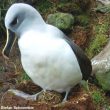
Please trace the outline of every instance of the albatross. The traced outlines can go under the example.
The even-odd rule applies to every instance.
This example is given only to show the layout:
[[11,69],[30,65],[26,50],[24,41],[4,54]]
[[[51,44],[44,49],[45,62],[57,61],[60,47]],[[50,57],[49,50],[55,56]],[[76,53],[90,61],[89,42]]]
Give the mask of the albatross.
[[6,44],[2,52],[3,56],[8,59],[9,57],[10,52],[13,46],[15,39],[18,38],[18,45],[20,50],[21,56],[21,61],[23,68],[28,75],[36,85],[39,85],[42,89],[42,91],[33,95],[29,95],[18,90],[11,89],[9,90],[17,95],[22,97],[28,99],[36,100],[36,97],[43,91],[50,90],[56,91],[61,93],[64,92],[66,93],[64,98],[63,101],[66,101],[71,88],[78,84],[84,79],[84,80],[88,80],[92,70],[91,62],[87,56],[84,53],[81,48],[80,48],[72,41],[60,30],[56,27],[46,23],[43,19],[39,12],[34,8],[31,6],[27,4],[21,3],[14,3],[8,10],[5,17],[5,26],[7,30],[7,39]]

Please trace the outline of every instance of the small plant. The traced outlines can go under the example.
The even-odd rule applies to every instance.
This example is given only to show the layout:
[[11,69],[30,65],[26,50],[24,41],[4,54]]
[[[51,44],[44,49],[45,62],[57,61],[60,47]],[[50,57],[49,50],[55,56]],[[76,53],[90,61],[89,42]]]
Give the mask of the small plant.
[[97,104],[102,104],[104,101],[104,99],[101,92],[97,90],[95,91],[93,91],[93,93],[91,95],[92,98],[94,103]]
[[20,81],[26,81],[30,80],[30,77],[24,72],[21,74]]

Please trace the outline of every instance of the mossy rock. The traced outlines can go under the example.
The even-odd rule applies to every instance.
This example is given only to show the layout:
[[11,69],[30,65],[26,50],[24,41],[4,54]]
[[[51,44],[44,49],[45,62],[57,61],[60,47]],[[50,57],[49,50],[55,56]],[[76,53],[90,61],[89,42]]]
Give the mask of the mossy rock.
[[48,15],[47,19],[47,23],[51,24],[57,27],[62,30],[71,30],[72,27],[74,23],[74,17],[70,14],[66,13],[62,13],[61,12],[57,13]]
[[77,24],[83,26],[87,26],[89,24],[90,20],[88,16],[86,15],[77,15],[79,16],[75,16],[75,24]]
[[110,13],[110,4],[103,6],[99,6],[95,8],[94,7],[94,11],[102,13]]
[[95,75],[99,85],[101,86],[103,90],[110,91],[110,71],[103,73],[98,73]]

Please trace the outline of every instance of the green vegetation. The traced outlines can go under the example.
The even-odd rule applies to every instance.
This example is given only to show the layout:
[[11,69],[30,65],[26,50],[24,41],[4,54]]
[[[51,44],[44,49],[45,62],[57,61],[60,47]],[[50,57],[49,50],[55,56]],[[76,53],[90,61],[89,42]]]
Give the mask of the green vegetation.
[[30,77],[24,72],[23,72],[20,77],[20,82],[26,81],[30,80]]
[[62,3],[62,2],[57,5],[58,10],[61,10],[63,12],[67,12],[68,14],[68,12],[73,14],[74,15],[78,15],[82,13],[82,10],[81,9],[77,4],[69,2],[65,3]]
[[91,95],[91,97],[94,103],[97,107],[97,110],[100,110],[102,106],[102,108],[105,108],[105,110],[110,110],[110,107],[109,102],[105,96],[104,95],[102,91],[98,90],[94,90]]
[[107,109],[105,110],[110,110],[110,106],[109,101],[105,95],[103,90],[95,87],[95,85],[91,85],[87,82],[89,81],[82,81],[81,84],[85,92],[90,95],[91,98],[97,109],[98,110],[102,109],[101,108],[101,107]]
[[94,24],[94,28],[93,26],[94,30],[93,28],[94,33],[89,45],[89,46],[86,50],[87,55],[91,58],[99,53],[107,43],[108,39],[107,31],[108,31],[110,23],[109,25],[109,19],[105,18],[104,17],[105,21],[104,22],[100,24],[101,23],[98,23]]
[[42,0],[34,7],[37,9],[43,14],[46,14],[49,10],[53,10],[53,5],[50,1],[49,3],[49,0]]
[[62,30],[70,30],[72,27],[74,23],[74,18],[71,14],[65,13],[58,12],[60,13],[51,14],[48,16],[47,21],[48,23],[53,25],[57,27]]
[[94,103],[97,104],[103,104],[104,100],[105,102],[103,95],[102,97],[102,93],[100,91],[96,90],[97,91],[93,91],[91,95],[92,98]]
[[90,44],[88,49],[86,50],[89,57],[91,58],[96,55],[101,51],[103,47],[107,42],[107,36],[105,35],[98,34],[100,35],[96,35],[96,37]]
[[96,74],[96,79],[98,80],[98,84],[102,87],[103,90],[110,90],[110,71],[107,72],[102,74]]
[[86,26],[90,23],[90,19],[89,16],[85,15],[79,15],[75,17],[75,24],[77,24],[81,26]]

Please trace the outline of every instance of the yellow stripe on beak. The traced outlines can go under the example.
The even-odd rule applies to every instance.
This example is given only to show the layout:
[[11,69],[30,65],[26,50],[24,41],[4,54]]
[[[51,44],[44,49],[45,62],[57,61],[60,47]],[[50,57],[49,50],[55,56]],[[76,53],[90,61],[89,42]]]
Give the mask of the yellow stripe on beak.
[[7,38],[5,46],[3,49],[2,53],[4,58],[9,59],[9,55],[12,48],[14,44],[16,39],[15,34],[11,31],[7,29]]

